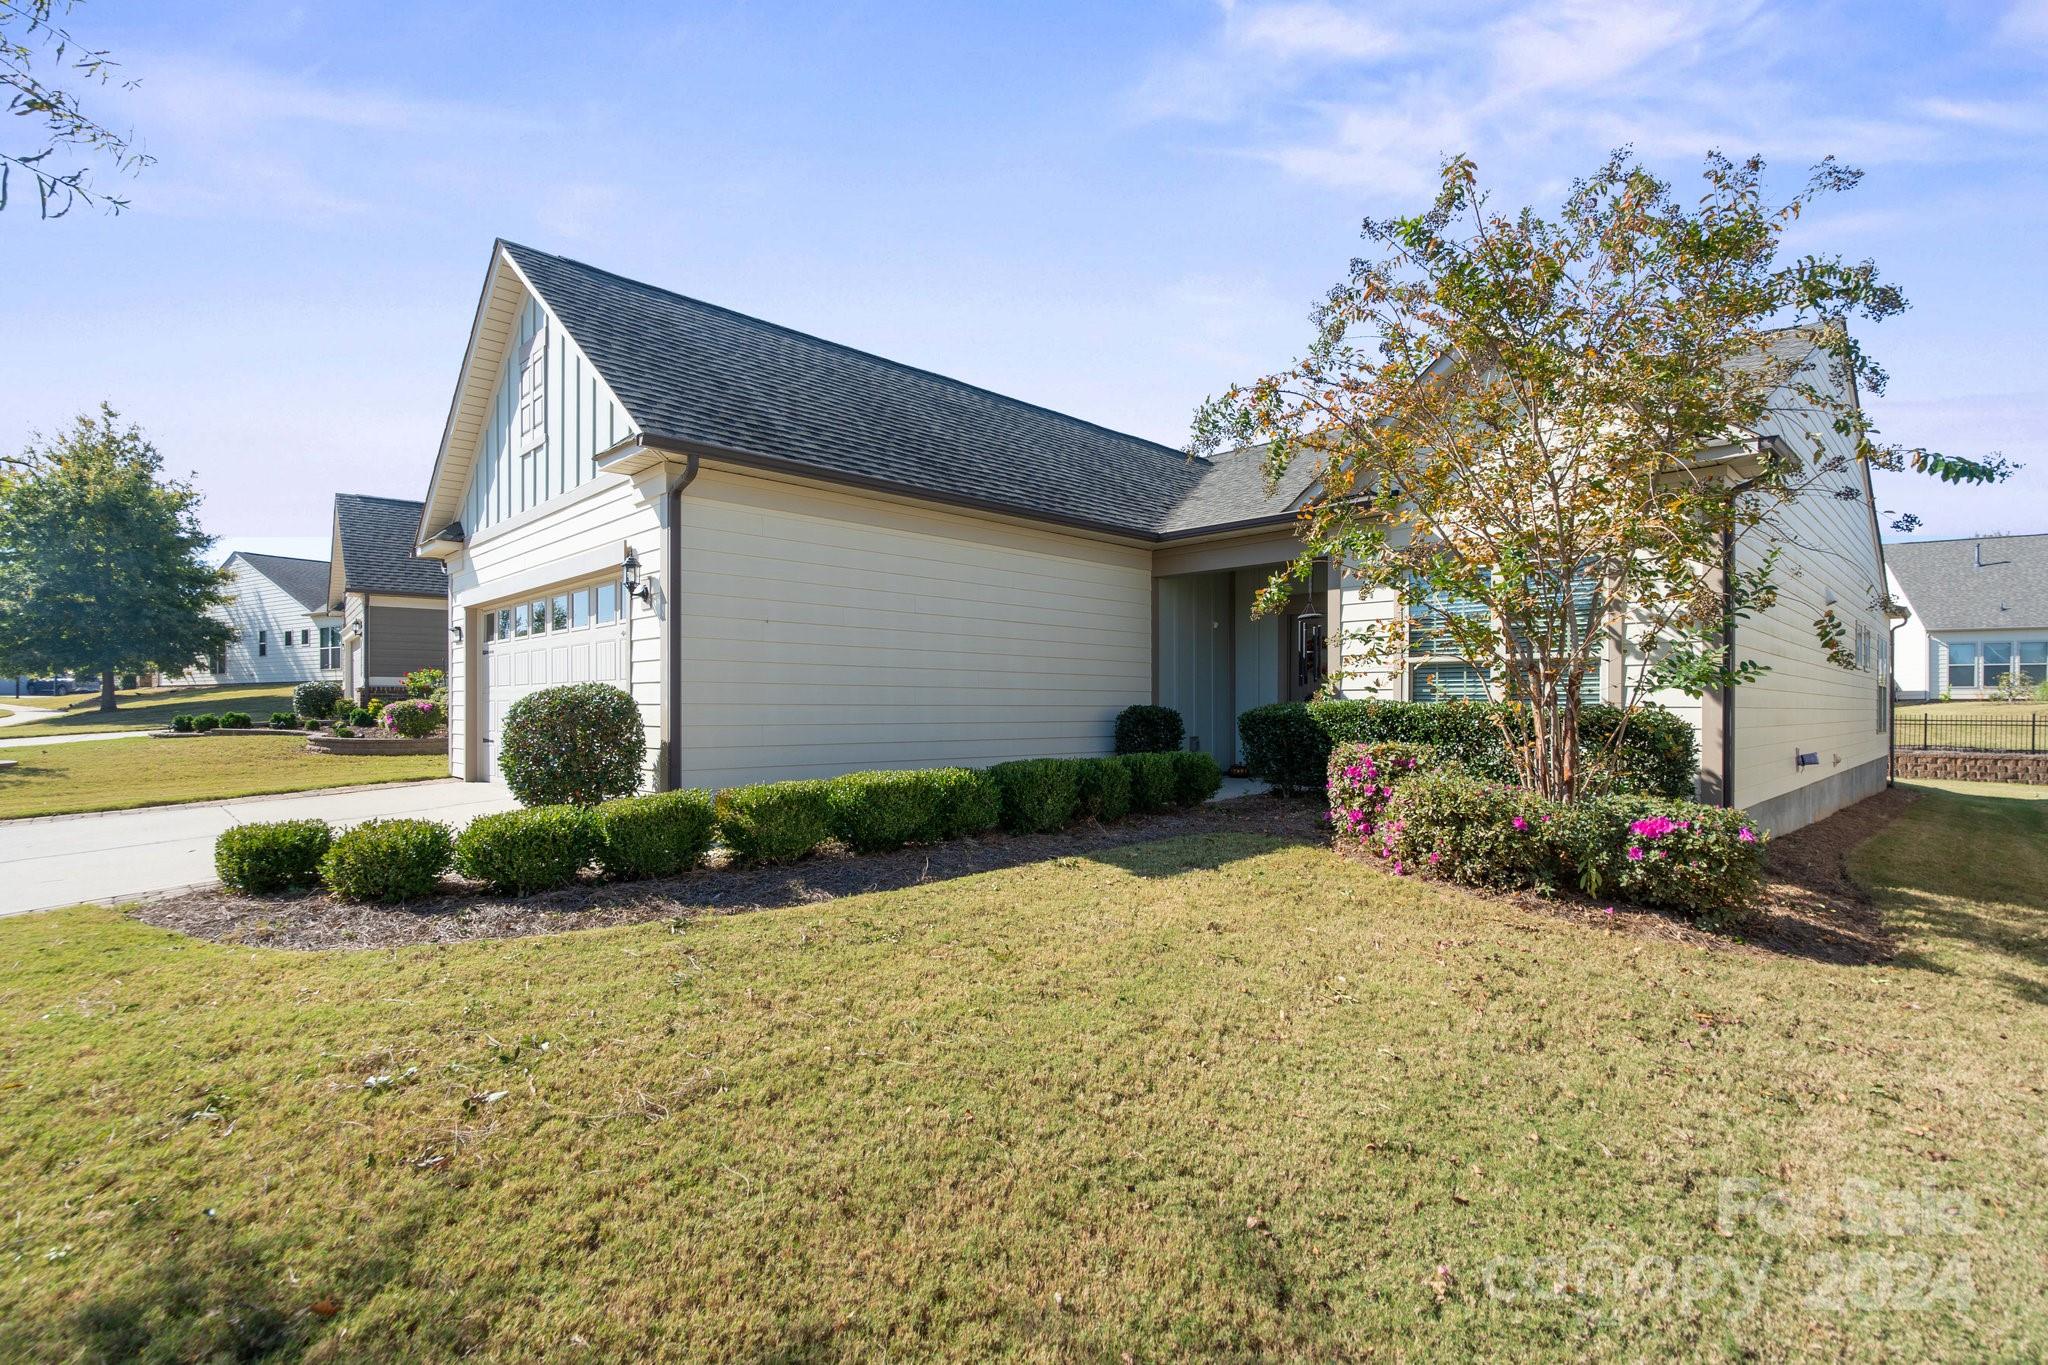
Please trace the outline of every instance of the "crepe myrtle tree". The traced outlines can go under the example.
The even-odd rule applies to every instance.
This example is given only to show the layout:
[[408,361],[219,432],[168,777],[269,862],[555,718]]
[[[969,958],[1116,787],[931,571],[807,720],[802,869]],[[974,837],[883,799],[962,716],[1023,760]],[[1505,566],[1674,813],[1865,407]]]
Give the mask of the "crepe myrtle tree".
[[[1623,149],[1570,188],[1556,217],[1493,210],[1469,158],[1447,160],[1433,205],[1417,216],[1365,221],[1362,234],[1380,253],[1357,261],[1314,310],[1312,344],[1290,368],[1232,388],[1197,411],[1193,449],[1266,442],[1269,478],[1306,459],[1317,471],[1301,516],[1302,553],[1261,595],[1262,609],[1274,608],[1327,557],[1364,590],[1390,590],[1407,609],[1395,622],[1349,635],[1345,647],[1368,666],[1398,656],[1420,632],[1429,652],[1482,668],[1496,696],[1518,702],[1503,722],[1525,786],[1566,801],[1579,790],[1579,689],[1624,621],[1636,662],[1623,711],[1661,687],[1697,695],[1754,680],[1762,668],[1727,656],[1725,627],[1773,603],[1777,547],[1794,542],[1782,513],[1808,489],[1861,502],[1869,470],[1917,470],[1950,482],[1996,482],[2015,468],[2001,457],[1966,459],[1880,441],[1856,396],[1884,391],[1885,374],[1849,330],[1902,312],[1906,299],[1870,262],[1783,252],[1783,233],[1819,199],[1853,188],[1861,174],[1827,160],[1782,204],[1766,200],[1761,159],[1706,158],[1703,193],[1688,205]],[[1815,622],[1816,648],[1836,663],[1854,665],[1837,619]],[[1740,562],[1728,547],[1754,535],[1773,548]]]

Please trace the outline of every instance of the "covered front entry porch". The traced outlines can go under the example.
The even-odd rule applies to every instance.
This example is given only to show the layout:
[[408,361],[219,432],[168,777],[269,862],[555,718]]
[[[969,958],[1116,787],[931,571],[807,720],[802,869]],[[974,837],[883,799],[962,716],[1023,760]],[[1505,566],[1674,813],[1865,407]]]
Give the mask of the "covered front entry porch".
[[1188,747],[1208,753],[1227,770],[1240,760],[1236,719],[1245,710],[1274,702],[1312,700],[1328,675],[1338,604],[1319,565],[1312,582],[1298,586],[1282,610],[1261,616],[1253,614],[1258,595],[1287,562],[1282,553],[1292,540],[1276,543],[1268,539],[1236,547],[1214,547],[1206,557],[1187,555],[1177,562],[1162,553],[1154,577],[1154,700],[1181,713]]

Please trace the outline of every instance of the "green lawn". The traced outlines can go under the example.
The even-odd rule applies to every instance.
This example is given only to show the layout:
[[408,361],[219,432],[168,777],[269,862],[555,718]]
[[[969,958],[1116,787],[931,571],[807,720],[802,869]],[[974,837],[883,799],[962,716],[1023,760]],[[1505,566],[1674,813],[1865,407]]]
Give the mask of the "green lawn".
[[172,740],[138,738],[0,748],[0,758],[17,759],[19,767],[0,771],[0,819],[171,804],[248,795],[447,776],[446,755],[324,755],[305,752],[305,736],[209,736]]
[[1898,717],[1965,718],[1991,718],[2024,720],[2037,715],[2048,721],[2048,703],[2030,702],[1969,701],[1961,701],[1900,704],[1895,713]]
[[[2048,801],[1936,791],[1855,860],[1910,941],[1896,966],[1845,968],[1581,925],[1345,864],[1326,851],[1240,834],[1187,837],[820,905],[573,935],[382,952],[316,954],[205,945],[93,908],[0,921],[0,1356],[12,1358],[952,1358],[2032,1358],[2048,1335],[2048,1157],[2040,1133],[2048,1048],[2043,886],[2048,884]],[[1866,1221],[1862,1181],[1886,1201],[1892,1236]]]
[[112,714],[97,710],[98,695],[46,698],[32,697],[18,699],[23,705],[52,712],[50,719],[5,727],[0,737],[26,737],[75,733],[92,730],[139,730],[167,728],[176,716],[235,710],[247,712],[258,725],[264,723],[272,712],[292,710],[292,686],[268,684],[231,687],[152,689],[117,693],[120,705]]

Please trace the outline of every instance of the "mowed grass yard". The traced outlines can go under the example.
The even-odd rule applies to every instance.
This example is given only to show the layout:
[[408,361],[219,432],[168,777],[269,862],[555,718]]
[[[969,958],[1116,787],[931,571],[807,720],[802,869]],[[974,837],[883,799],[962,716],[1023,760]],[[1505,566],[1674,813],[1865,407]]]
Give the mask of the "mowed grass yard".
[[446,755],[326,755],[306,752],[304,735],[281,734],[274,736],[202,736],[184,739],[133,738],[5,747],[0,757],[16,760],[18,767],[0,771],[0,819],[121,809],[323,788],[448,776]]
[[1324,850],[1242,833],[1185,837],[818,905],[632,928],[391,952],[301,953],[204,944],[91,908],[0,923],[0,1356],[67,1358],[932,1358],[2037,1358],[2048,1336],[2048,1164],[2040,1125],[2048,1076],[2048,964],[2043,963],[2048,803],[2001,791],[1934,791],[1854,859],[1907,942],[1895,965],[1850,968],[1586,925],[1357,867]]
[[14,724],[0,729],[0,737],[15,738],[81,733],[87,731],[167,729],[178,715],[246,711],[258,725],[265,723],[272,712],[292,710],[292,687],[273,684],[231,687],[142,689],[117,693],[118,709],[111,713],[98,711],[98,694],[51,697],[8,698],[8,706],[49,712],[49,719]]

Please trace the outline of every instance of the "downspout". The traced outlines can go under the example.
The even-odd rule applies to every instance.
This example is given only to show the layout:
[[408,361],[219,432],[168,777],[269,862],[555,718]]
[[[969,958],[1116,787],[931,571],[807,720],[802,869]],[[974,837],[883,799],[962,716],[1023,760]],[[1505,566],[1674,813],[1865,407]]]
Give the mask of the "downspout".
[[680,750],[682,681],[680,662],[682,632],[680,611],[682,546],[679,530],[681,501],[684,490],[699,474],[699,456],[688,453],[681,473],[673,477],[665,492],[664,523],[664,586],[666,638],[663,655],[664,697],[662,712],[663,744],[665,756],[664,789],[677,790],[682,786],[682,759]]
[[[1721,689],[1721,763],[1720,804],[1724,809],[1736,807],[1734,783],[1736,744],[1736,687],[1725,685]],[[1732,671],[1736,663],[1736,624],[1732,597],[1735,580],[1735,547],[1733,529],[1724,527],[1721,536],[1723,613],[1722,644],[1724,652],[1724,669]]]

